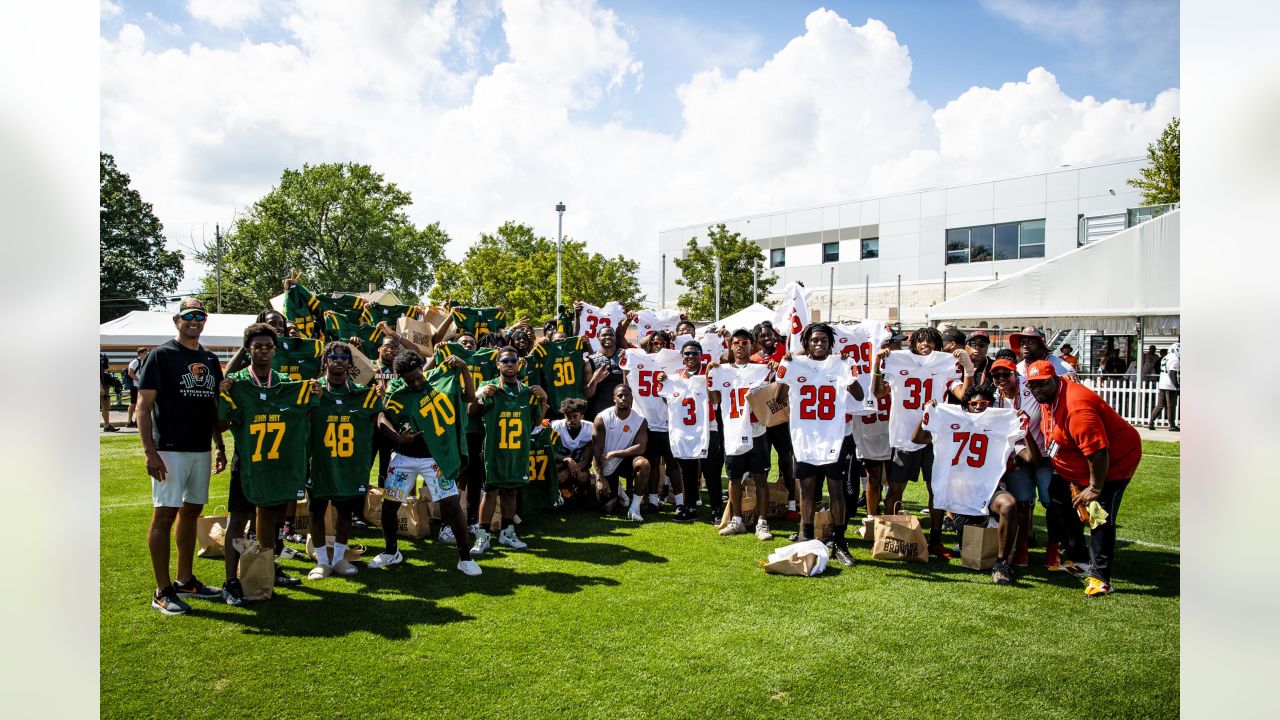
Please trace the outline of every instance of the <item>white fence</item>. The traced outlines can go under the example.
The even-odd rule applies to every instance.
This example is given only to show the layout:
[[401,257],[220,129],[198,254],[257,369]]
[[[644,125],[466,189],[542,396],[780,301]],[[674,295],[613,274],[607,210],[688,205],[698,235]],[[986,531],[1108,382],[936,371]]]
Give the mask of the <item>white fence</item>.
[[[1144,379],[1136,388],[1134,375],[1087,374],[1083,373],[1078,376],[1081,382],[1095,391],[1126,420],[1132,423],[1145,425],[1158,401],[1157,379]],[[1163,409],[1155,424],[1156,428],[1168,428],[1166,413]],[[1181,403],[1179,402],[1175,415],[1180,426],[1181,420]]]

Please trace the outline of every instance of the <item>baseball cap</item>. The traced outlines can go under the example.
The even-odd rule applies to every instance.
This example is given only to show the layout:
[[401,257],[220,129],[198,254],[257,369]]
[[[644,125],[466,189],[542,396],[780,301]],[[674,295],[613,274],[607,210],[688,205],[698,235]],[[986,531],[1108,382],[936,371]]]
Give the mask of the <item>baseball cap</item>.
[[959,345],[963,345],[966,341],[966,337],[964,332],[953,326],[950,326],[941,332],[941,336],[944,341],[952,341]]
[[1009,334],[1009,343],[1012,350],[1016,353],[1020,353],[1021,338],[1025,337],[1035,337],[1041,340],[1042,343],[1045,342],[1045,336],[1042,331],[1032,326],[1027,326],[1020,332]]
[[967,343],[972,344],[975,339],[980,338],[985,339],[989,345],[990,341],[988,333],[983,330],[975,330],[968,338]]
[[1027,378],[1029,381],[1038,380],[1045,380],[1051,377],[1056,377],[1056,371],[1052,363],[1046,360],[1032,362],[1027,368]]
[[208,313],[207,309],[201,301],[194,297],[187,297],[181,301],[175,315],[180,315],[189,311],[198,311]]
[[898,342],[898,343],[907,341],[908,337],[906,334],[902,333],[900,329],[892,329],[890,339],[889,337],[889,342]]
[[1016,367],[1015,363],[1007,359],[1000,359],[991,364],[991,370],[1005,369],[1016,373]]

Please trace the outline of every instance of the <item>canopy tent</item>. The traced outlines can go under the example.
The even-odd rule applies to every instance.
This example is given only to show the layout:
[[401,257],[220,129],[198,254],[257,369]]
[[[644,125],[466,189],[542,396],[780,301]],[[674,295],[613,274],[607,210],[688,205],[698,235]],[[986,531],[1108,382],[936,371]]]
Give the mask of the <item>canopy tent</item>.
[[1176,330],[1180,323],[1180,208],[1029,268],[978,289],[931,307],[927,315],[932,323],[974,326],[980,321],[1006,328],[1030,325],[1095,330],[1110,334],[1132,334],[1140,321],[1144,331]]
[[[176,337],[176,330],[171,312],[131,311],[126,315],[100,325],[100,347],[125,347],[132,348],[159,345]],[[210,349],[219,348],[239,348],[243,343],[243,333],[245,328],[256,321],[256,315],[242,314],[210,314],[206,323],[200,339],[201,344]]]
[[755,325],[765,320],[772,321],[776,312],[760,303],[755,303],[731,315],[723,317],[718,323],[712,323],[698,329],[700,333],[713,326],[726,328],[731,332],[742,327],[750,331]]

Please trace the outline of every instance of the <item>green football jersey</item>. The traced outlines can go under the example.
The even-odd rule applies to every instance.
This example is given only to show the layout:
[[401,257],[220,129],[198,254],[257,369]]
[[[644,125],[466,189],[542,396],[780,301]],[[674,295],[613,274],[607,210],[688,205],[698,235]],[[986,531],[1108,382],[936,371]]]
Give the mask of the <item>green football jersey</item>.
[[544,342],[534,347],[531,356],[536,356],[537,360],[535,364],[539,372],[540,384],[547,393],[549,405],[552,409],[558,410],[561,402],[568,398],[585,398],[583,387],[586,368],[584,353],[590,351],[586,340],[580,337],[569,337],[562,340]]
[[[256,385],[257,381],[251,374],[251,368],[248,366],[228,374],[227,378],[247,383]],[[291,378],[286,374],[273,368],[271,372],[272,377],[269,383],[272,384],[290,382]]]
[[462,468],[462,457],[465,451],[465,436],[462,432],[458,414],[466,411],[465,407],[459,407],[447,392],[428,382],[421,392],[415,391],[398,378],[391,384],[396,388],[389,391],[385,402],[388,419],[397,426],[406,425],[421,433],[427,448],[444,477],[456,481]]
[[340,341],[347,342],[352,336],[361,339],[359,351],[371,360],[377,360],[379,356],[379,350],[384,334],[375,325],[362,322],[353,321],[341,313],[330,311],[324,314],[325,328],[325,334],[329,341]]
[[326,387],[320,397],[314,401],[311,410],[310,467],[310,489],[313,496],[320,498],[343,498],[362,495],[366,492],[372,461],[372,442],[378,414],[384,409],[383,403],[374,386],[365,387],[351,382],[349,386],[334,390]]
[[440,366],[450,356],[458,356],[465,362],[473,378],[474,386],[478,388],[480,384],[497,376],[496,360],[497,348],[478,348],[474,351],[465,349],[459,342],[448,342],[437,345],[434,356],[435,365]]
[[322,356],[325,344],[323,340],[297,337],[277,337],[275,351],[272,363],[273,369],[285,374],[292,381],[317,378],[320,374]]
[[454,307],[451,312],[455,326],[459,331],[477,337],[495,331],[501,330],[506,327],[506,317],[505,310],[499,307]]
[[351,323],[366,323],[375,325],[367,311],[367,304],[361,297],[350,295],[328,297],[317,295],[301,284],[294,284],[286,293],[284,302],[286,319],[297,326],[301,337],[319,340],[324,332],[324,315],[329,312],[338,313]]
[[552,444],[552,431],[548,425],[537,424],[529,439],[530,452],[529,457],[529,483],[522,489],[524,506],[531,511],[552,507],[560,494]]
[[574,328],[575,314],[571,306],[559,305],[556,320],[556,330],[563,333],[567,336],[574,335]]
[[372,303],[368,307],[372,324],[376,325],[380,321],[385,321],[394,328],[396,321],[401,317],[415,314],[420,310],[426,310],[421,305],[386,305],[379,303]]
[[466,434],[471,431],[471,425],[478,424],[472,421],[467,412],[467,404],[463,401],[465,376],[466,370],[437,366],[425,374],[424,378],[429,385],[448,395],[454,407],[458,409],[458,421],[460,432],[456,433],[459,444],[459,453],[461,460],[461,466],[464,470],[471,462],[467,451]]
[[304,498],[310,427],[310,408],[313,401],[309,382],[282,382],[268,387],[242,381],[233,384],[228,391],[220,395],[219,419],[229,421],[240,465],[239,474],[245,497],[255,506],[273,506]]
[[483,386],[495,385],[498,391],[490,397],[481,398],[485,428],[485,447],[484,460],[487,483],[501,487],[520,487],[528,483],[530,450],[529,435],[532,427],[540,418],[540,403],[529,386],[521,382],[509,387],[500,378],[486,382]]

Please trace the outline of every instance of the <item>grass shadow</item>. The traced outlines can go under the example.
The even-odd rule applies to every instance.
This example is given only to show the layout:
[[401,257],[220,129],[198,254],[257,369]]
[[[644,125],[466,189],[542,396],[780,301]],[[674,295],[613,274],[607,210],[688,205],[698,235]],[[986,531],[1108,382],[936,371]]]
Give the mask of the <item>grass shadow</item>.
[[[613,543],[581,542],[567,542],[553,537],[539,536],[530,542],[530,546],[525,552],[550,559],[579,561],[600,565],[615,566],[630,562],[656,564],[669,562],[666,557],[625,545]],[[619,537],[626,537],[626,534],[619,533]]]

